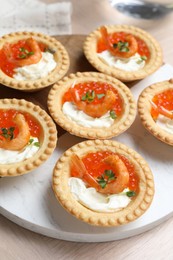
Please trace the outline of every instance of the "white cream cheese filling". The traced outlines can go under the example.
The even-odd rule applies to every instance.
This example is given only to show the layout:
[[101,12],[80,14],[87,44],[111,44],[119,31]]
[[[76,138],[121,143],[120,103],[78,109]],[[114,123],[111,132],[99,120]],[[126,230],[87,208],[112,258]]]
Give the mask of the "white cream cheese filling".
[[141,59],[141,56],[137,53],[131,57],[129,58],[119,58],[115,56],[112,55],[110,51],[107,50],[100,53],[97,53],[98,57],[106,62],[109,66],[113,67],[126,71],[136,71],[143,68],[145,65],[145,60]]
[[156,123],[159,127],[168,133],[173,134],[173,120],[168,118],[169,117],[162,116],[164,115],[159,114],[158,119],[157,117]]
[[92,127],[100,127],[98,128],[105,127],[109,127],[114,123],[114,119],[111,118],[109,112],[106,113],[106,114],[99,118],[94,118],[84,113],[83,111],[79,110],[78,109],[72,102],[65,102],[62,107],[62,110],[64,114],[65,115],[70,119],[73,121],[75,121],[77,124],[82,126],[91,128]]
[[33,156],[39,149],[39,147],[34,144],[39,142],[38,138],[34,137],[32,137],[29,139],[33,141],[27,145],[22,151],[13,151],[0,148],[0,164],[9,164],[24,161],[24,160],[29,158]]
[[25,80],[34,80],[45,77],[57,66],[56,60],[55,62],[54,57],[50,52],[42,52],[42,57],[40,61],[38,63],[21,67],[16,68],[15,70],[15,74],[13,76],[15,79],[20,81]]
[[84,182],[80,179],[78,178],[73,177],[69,178],[68,184],[72,193],[77,201],[86,207],[94,211],[101,212],[114,212],[126,207],[130,202],[131,200],[126,194],[126,192],[130,190],[129,189],[125,189],[122,193],[117,194],[109,195],[102,194],[96,191],[96,189],[91,187],[89,188],[86,187]]

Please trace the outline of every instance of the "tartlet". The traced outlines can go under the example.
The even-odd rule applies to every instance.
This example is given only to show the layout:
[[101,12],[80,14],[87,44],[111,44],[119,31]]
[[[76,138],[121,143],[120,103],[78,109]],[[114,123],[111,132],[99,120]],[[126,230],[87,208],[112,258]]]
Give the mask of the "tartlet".
[[[143,30],[139,28],[127,25],[112,25],[108,26],[103,26],[98,28],[92,32],[87,36],[83,47],[85,56],[91,65],[99,71],[115,77],[119,79],[124,82],[132,81],[142,79],[156,71],[163,63],[162,51],[159,44],[150,34]],[[123,59],[125,57],[131,55],[134,57],[133,64],[134,70],[130,64],[128,58]],[[115,57],[118,61],[116,63],[116,68],[114,63],[108,64],[108,60],[104,57],[109,56],[113,62]],[[109,49],[110,53],[103,56],[99,54],[105,53],[104,51]],[[116,54],[117,55],[122,56],[122,59],[117,58]],[[131,39],[125,37],[129,37],[129,35],[134,37]],[[126,63],[128,63],[130,67],[127,67]],[[140,58],[136,57],[139,56]],[[134,65],[135,60],[135,67]]]
[[[63,77],[67,72],[69,68],[70,61],[69,56],[64,46],[58,41],[54,38],[40,33],[32,32],[16,32],[4,36],[0,38],[0,57],[1,61],[0,72],[0,83],[8,87],[24,91],[36,91],[46,87],[54,83]],[[30,63],[34,62],[38,64],[43,58],[43,53],[48,56],[44,56],[45,62],[40,64],[38,69],[43,75],[39,75],[34,74],[34,76],[30,78],[30,71],[28,75],[28,66],[22,74],[15,77],[14,78],[14,74],[20,74],[14,70],[23,68],[26,63],[27,58],[32,60],[29,63],[27,60],[27,65],[34,65]],[[35,67],[31,69],[35,73]],[[42,54],[40,55],[40,50]]]
[[[70,75],[57,83],[53,85],[48,95],[48,109],[55,122],[71,134],[89,139],[107,139],[120,134],[129,128],[135,119],[136,113],[136,103],[129,88],[117,79],[101,73],[95,72],[86,72],[82,73],[78,72],[78,73]],[[112,93],[109,93],[110,99],[108,97],[108,90],[105,90],[106,86],[114,92],[113,95],[116,101],[112,101]],[[71,98],[73,94],[78,95],[79,91],[81,91],[79,95],[79,100],[75,101]],[[111,104],[109,99],[116,108],[111,110],[108,106]],[[100,117],[100,113],[104,112],[108,111]],[[98,101],[98,105],[93,103]],[[74,114],[68,114],[74,111]]]
[[50,157],[54,150],[56,146],[57,138],[57,133],[56,126],[50,116],[42,109],[39,106],[27,101],[23,99],[0,99],[0,121],[1,125],[0,130],[0,150],[1,154],[0,169],[0,176],[3,177],[7,176],[9,177],[22,175],[33,170],[38,167],[43,163]]
[[[154,195],[154,185],[153,176],[150,169],[147,164],[144,160],[138,153],[124,145],[115,141],[111,140],[89,140],[82,142],[75,145],[66,151],[58,160],[55,166],[53,173],[53,188],[55,195],[57,199],[60,203],[69,213],[73,215],[80,220],[92,225],[109,227],[110,226],[116,226],[126,224],[138,218],[147,210],[151,203]],[[134,196],[126,206],[117,209],[117,210],[109,212],[100,211],[89,208],[89,206],[85,204],[81,200],[76,197],[75,189],[73,190],[70,185],[71,169],[72,166],[71,161],[72,156],[75,154],[81,159],[85,157],[88,153],[98,153],[105,152],[114,153],[125,158],[129,163],[130,161],[131,168],[133,167],[138,181],[137,192],[130,191],[130,195]],[[95,160],[92,167],[99,166],[94,164]],[[83,172],[78,171],[79,175]],[[109,193],[107,199],[108,199],[110,195]],[[74,178],[79,180],[80,178]],[[95,205],[93,203],[93,208]]]
[[142,123],[147,130],[154,136],[161,141],[170,145],[173,145],[173,79],[169,79],[171,80],[156,83],[144,89],[140,95],[138,101],[138,110]]

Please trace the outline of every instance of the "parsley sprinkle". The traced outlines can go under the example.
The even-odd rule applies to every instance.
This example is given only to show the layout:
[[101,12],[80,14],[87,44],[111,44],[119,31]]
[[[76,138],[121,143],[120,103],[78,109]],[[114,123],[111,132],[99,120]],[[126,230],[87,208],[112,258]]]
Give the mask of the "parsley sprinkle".
[[117,116],[114,110],[111,110],[110,112],[110,116],[112,119],[116,119],[117,117]]
[[128,197],[134,197],[136,194],[136,192],[134,191],[127,191],[126,194]]
[[32,51],[29,52],[28,50],[23,47],[22,47],[20,48],[19,49],[20,53],[18,57],[21,59],[23,59],[27,58],[35,53]]
[[34,139],[31,138],[28,143],[28,145],[32,145],[31,144],[37,147],[40,147],[40,143],[38,142],[34,142]]
[[147,57],[145,56],[141,56],[139,60],[138,59],[137,64],[141,64],[142,62],[147,60]]
[[98,183],[101,187],[103,189],[106,187],[107,183],[107,182],[102,175],[101,177],[99,177],[97,181]]
[[97,178],[97,181],[98,183],[101,187],[103,189],[105,188],[108,183],[109,185],[109,183],[117,178],[112,170],[105,170],[103,174]]
[[34,146],[39,147],[40,147],[40,143],[39,142],[35,142],[34,145]]
[[97,98],[100,99],[106,95],[102,93],[101,94],[97,94]]
[[29,145],[33,143],[34,139],[30,139],[28,143]]
[[15,127],[11,127],[7,128],[0,128],[1,132],[0,135],[7,139],[8,139],[12,140],[14,137],[14,133]]
[[114,48],[118,48],[120,52],[128,52],[129,50],[128,46],[129,48],[129,44],[130,43],[126,42],[119,41],[118,43],[114,43],[113,46]]
[[90,93],[90,91],[87,91],[85,95],[82,96],[81,100],[84,101],[92,102],[94,100],[95,96],[95,92],[93,89]]

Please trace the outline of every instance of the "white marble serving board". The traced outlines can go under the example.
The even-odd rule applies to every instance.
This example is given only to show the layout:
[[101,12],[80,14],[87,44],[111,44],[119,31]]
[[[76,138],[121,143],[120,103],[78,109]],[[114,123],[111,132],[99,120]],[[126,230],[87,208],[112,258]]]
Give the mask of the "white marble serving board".
[[[67,133],[58,140],[57,148],[49,160],[37,169],[25,175],[19,177],[5,178],[0,178],[0,213],[12,221],[23,227],[38,233],[51,237],[70,241],[89,242],[100,242],[111,241],[125,238],[139,234],[152,228],[161,223],[173,215],[173,206],[172,202],[173,192],[173,147],[163,143],[147,132],[142,125],[138,116],[130,128],[124,133],[113,139],[122,143],[137,151],[149,164],[154,176],[155,186],[155,194],[154,199],[150,207],[145,214],[138,219],[126,225],[110,228],[94,227],[80,221],[65,211],[58,202],[55,197],[51,185],[52,171],[57,160],[66,149],[79,142],[83,141],[83,139],[73,136]],[[131,89],[136,99],[144,88],[152,83],[168,79],[173,76],[173,69],[170,65],[166,64],[151,76],[139,82]]]

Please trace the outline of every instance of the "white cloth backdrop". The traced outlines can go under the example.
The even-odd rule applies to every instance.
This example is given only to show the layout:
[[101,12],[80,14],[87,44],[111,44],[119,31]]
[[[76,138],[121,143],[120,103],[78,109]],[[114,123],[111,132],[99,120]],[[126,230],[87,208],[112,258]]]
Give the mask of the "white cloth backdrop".
[[0,0],[0,36],[13,32],[20,31],[32,31],[39,32],[50,35],[54,35],[71,34],[71,20],[72,6],[70,2],[58,2],[47,4],[38,0]]

